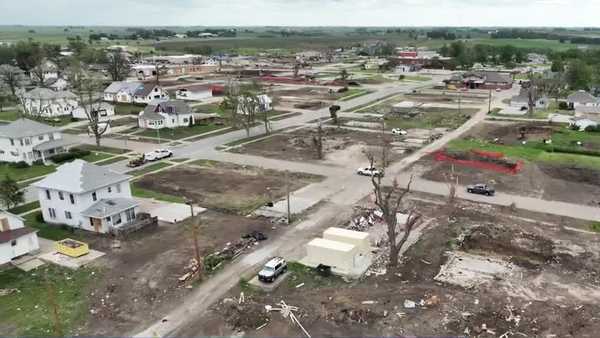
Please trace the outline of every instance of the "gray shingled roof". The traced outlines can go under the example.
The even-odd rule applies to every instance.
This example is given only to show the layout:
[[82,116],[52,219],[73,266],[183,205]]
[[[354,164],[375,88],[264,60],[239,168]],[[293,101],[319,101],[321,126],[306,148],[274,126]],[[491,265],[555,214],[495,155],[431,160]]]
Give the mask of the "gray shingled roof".
[[570,102],[574,102],[584,104],[591,103],[595,103],[599,102],[599,99],[595,97],[586,91],[580,90],[568,96],[567,99]]
[[81,212],[81,215],[88,217],[99,218],[103,218],[114,215],[121,212],[135,207],[139,205],[139,204],[136,200],[128,198],[113,198],[109,199],[102,199],[95,203],[87,209]]
[[23,95],[24,98],[33,99],[38,99],[36,100],[42,99],[46,100],[55,99],[61,99],[65,98],[72,99],[77,99],[76,95],[71,92],[67,91],[56,91],[46,88],[36,88],[28,92]]
[[134,82],[118,81],[110,84],[104,91],[106,93],[111,93],[115,94],[121,91],[123,91],[127,92],[131,95],[135,95],[134,94],[138,88],[142,86],[142,82]]
[[15,138],[19,138],[39,135],[57,132],[60,130],[45,124],[34,121],[27,119],[19,119],[6,125],[0,125],[0,137]]
[[56,172],[52,173],[42,180],[31,185],[40,188],[54,189],[74,193],[80,193],[92,191],[109,185],[118,183],[129,180],[132,176],[117,173],[103,167],[89,163],[83,160],[78,159],[57,168]]
[[151,102],[148,106],[146,106],[143,113],[140,117],[146,120],[161,120],[165,118],[157,112],[161,112],[167,114],[191,114],[193,113],[192,109],[185,101],[181,100],[168,100],[170,101],[165,101],[154,103]]
[[138,96],[147,96],[150,92],[151,94],[152,90],[156,87],[156,84],[154,83],[143,83],[143,84],[139,86],[135,92],[135,95]]

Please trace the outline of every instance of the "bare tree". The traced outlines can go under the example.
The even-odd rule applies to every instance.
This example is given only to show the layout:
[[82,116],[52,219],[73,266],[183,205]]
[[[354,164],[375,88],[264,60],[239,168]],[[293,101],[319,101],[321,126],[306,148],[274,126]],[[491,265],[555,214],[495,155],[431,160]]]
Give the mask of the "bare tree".
[[202,258],[200,252],[199,244],[198,240],[201,223],[201,215],[195,215],[190,226],[191,238],[193,243],[195,259],[198,265],[198,276],[200,280],[202,278],[203,264]]
[[412,207],[408,212],[408,216],[405,223],[401,238],[398,240],[399,231],[398,226],[397,215],[402,209],[404,199],[410,191],[413,177],[411,176],[406,188],[402,189],[395,178],[392,185],[386,189],[382,184],[382,175],[378,176],[373,176],[371,181],[373,185],[375,197],[375,203],[379,208],[383,214],[383,218],[387,226],[387,233],[389,248],[388,254],[390,267],[397,267],[400,251],[408,239],[413,229],[420,223],[421,215]]
[[227,114],[229,122],[232,128],[239,128],[238,115],[238,103],[240,90],[239,88],[239,84],[235,79],[230,78],[227,85],[225,89],[225,96],[223,101],[221,102],[220,107]]
[[46,72],[49,70],[43,62],[42,63],[36,66],[30,70],[30,73],[32,77],[32,81],[37,85],[40,87],[46,87],[47,83],[46,82]]
[[259,111],[260,103],[258,96],[253,93],[248,91],[243,91],[238,98],[238,104],[237,113],[243,116],[240,120],[240,122],[243,127],[246,131],[247,138],[250,136],[250,130],[254,125],[256,121],[257,112]]
[[70,77],[73,90],[77,96],[79,101],[80,109],[82,109],[88,121],[88,132],[92,134],[95,139],[96,146],[100,146],[102,137],[110,127],[110,120],[102,121],[102,103],[100,98],[101,88],[101,82],[89,77],[82,71],[81,67],[75,65],[70,68]]
[[319,123],[317,127],[317,132],[315,136],[313,136],[313,146],[315,150],[315,154],[316,158],[320,160],[323,159],[323,142],[322,140],[323,136],[323,132],[320,117],[319,119]]
[[120,50],[117,50],[112,52],[112,53],[108,55],[108,71],[113,81],[121,81],[125,79],[130,71],[131,68],[128,59],[124,56]]
[[5,86],[10,89],[13,98],[17,98],[17,89],[21,88],[25,85],[26,79],[24,73],[20,68],[10,65],[5,64],[0,66],[0,87]]

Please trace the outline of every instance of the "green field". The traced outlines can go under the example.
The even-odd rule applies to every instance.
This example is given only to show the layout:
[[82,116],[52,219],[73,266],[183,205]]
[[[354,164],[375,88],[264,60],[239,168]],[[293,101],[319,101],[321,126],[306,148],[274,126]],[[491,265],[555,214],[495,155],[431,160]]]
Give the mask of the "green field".
[[456,129],[467,121],[471,116],[477,112],[477,109],[462,109],[460,113],[457,109],[443,108],[429,108],[422,111],[424,112],[413,118],[408,117],[388,116],[385,117],[386,128],[390,129],[395,128],[407,129],[418,128],[426,129],[443,128]]
[[185,203],[185,199],[183,197],[170,195],[154,191],[144,189],[138,186],[135,181],[131,185],[132,195],[136,197],[152,199],[156,199],[156,200],[174,203]]
[[18,215],[29,211],[34,210],[40,207],[40,205],[38,201],[33,201],[35,202],[32,202],[15,207],[9,210],[9,212]]
[[14,121],[18,119],[20,115],[21,114],[17,111],[1,111],[0,114],[0,120],[5,121]]
[[[0,272],[0,286],[4,289],[15,289],[19,291],[0,297],[0,327],[9,328],[2,333],[6,336],[69,336],[77,334],[74,329],[84,320],[88,313],[88,308],[86,288],[92,280],[99,277],[100,271],[96,269],[84,268],[73,270],[50,265],[30,272],[24,272],[16,268],[8,269]],[[54,309],[58,311],[61,331],[56,333],[53,318]],[[57,304],[55,308],[49,305],[53,303]]]
[[520,159],[532,162],[542,162],[550,164],[581,167],[598,170],[600,167],[600,156],[591,156],[558,152],[552,152],[552,145],[546,149],[538,148],[534,142],[526,145],[513,145],[515,146],[506,145],[492,144],[485,141],[477,140],[462,140],[454,140],[449,143],[447,149],[453,151],[469,151],[473,149],[479,149],[487,151],[500,152],[504,153],[507,158]]

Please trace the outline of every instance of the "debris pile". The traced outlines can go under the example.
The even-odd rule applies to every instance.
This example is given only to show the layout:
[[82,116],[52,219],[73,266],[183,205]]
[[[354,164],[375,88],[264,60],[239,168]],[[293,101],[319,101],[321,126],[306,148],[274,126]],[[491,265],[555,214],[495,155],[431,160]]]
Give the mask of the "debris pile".
[[190,280],[191,279],[199,272],[200,266],[199,262],[194,258],[192,258],[189,263],[189,264],[184,267],[184,274],[178,278],[178,279],[180,283],[184,283]]

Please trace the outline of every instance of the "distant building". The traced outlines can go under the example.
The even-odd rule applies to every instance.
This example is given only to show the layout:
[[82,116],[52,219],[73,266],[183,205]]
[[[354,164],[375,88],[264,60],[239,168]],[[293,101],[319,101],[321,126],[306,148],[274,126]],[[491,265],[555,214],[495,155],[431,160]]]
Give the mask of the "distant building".
[[[269,96],[265,94],[262,94],[257,96],[258,103],[258,107],[257,112],[267,112],[272,110],[272,100]],[[238,114],[245,114],[245,113],[242,108],[242,106],[238,104],[238,108],[237,110]],[[240,97],[240,101],[244,99]]]
[[66,152],[71,143],[63,139],[59,129],[27,119],[19,119],[6,125],[0,125],[0,162],[18,162],[23,161],[31,165],[35,161],[40,160],[44,161],[57,154]]
[[570,109],[574,109],[576,110],[580,107],[596,107],[600,106],[600,99],[587,92],[583,90],[580,90],[573,93],[567,97],[567,102]]
[[487,71],[471,71],[460,74],[453,75],[451,78],[444,81],[445,83],[459,87],[463,87],[471,89],[508,89],[512,88],[513,80],[510,74],[506,73]]
[[140,128],[151,129],[175,128],[180,127],[187,127],[195,123],[193,110],[188,104],[181,100],[168,100],[170,101],[153,102],[146,106],[144,110],[138,115],[138,124]]
[[160,86],[153,83],[143,83],[143,85],[137,88],[134,94],[133,101],[134,103],[143,104],[147,104],[155,100],[168,100],[169,96],[168,92]]
[[[510,106],[519,110],[524,111],[529,109],[529,94],[527,89],[521,89],[519,95],[513,96],[510,101]],[[535,96],[534,99],[534,109],[547,109],[549,105],[549,100],[547,96]]]
[[110,232],[112,228],[118,228],[134,222],[139,211],[139,203],[132,198],[129,181],[131,176],[120,174],[103,167],[92,164],[79,159],[58,167],[57,171],[32,185],[38,190],[38,196],[44,222],[52,224],[64,224],[76,228],[101,233]]
[[199,101],[207,99],[213,97],[213,85],[202,84],[204,85],[193,85],[178,89],[176,93],[176,99],[181,100],[186,100]]
[[[115,115],[115,109],[113,105],[106,102],[102,102],[94,105],[91,107],[96,110],[94,113],[97,113],[100,121],[110,120],[111,117]],[[80,106],[73,111],[72,117],[78,119],[89,119],[84,108]]]
[[10,262],[14,259],[19,257],[39,250],[39,243],[37,235],[37,230],[25,226],[23,217],[21,217],[0,209],[0,266]]
[[72,115],[72,113],[79,105],[76,95],[68,91],[56,91],[46,88],[36,88],[22,95],[22,100],[23,106],[26,113],[34,116],[51,117],[55,117]]

